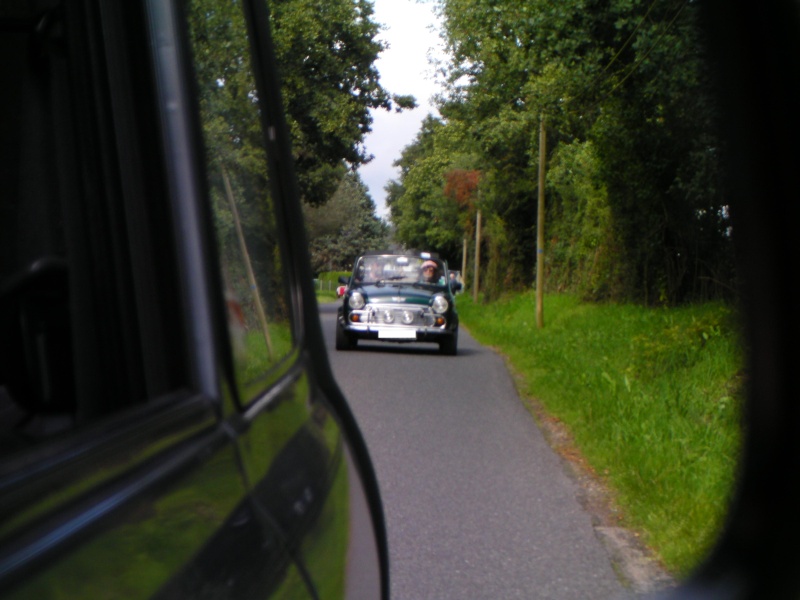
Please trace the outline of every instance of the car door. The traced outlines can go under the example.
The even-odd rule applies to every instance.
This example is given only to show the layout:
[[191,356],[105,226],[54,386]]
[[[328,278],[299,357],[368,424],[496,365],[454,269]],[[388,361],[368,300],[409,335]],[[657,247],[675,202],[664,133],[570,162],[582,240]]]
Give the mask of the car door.
[[0,588],[11,597],[143,597],[153,594],[171,573],[188,561],[216,531],[230,526],[229,517],[247,495],[234,437],[224,428],[222,399],[215,396],[214,343],[208,293],[190,281],[192,265],[184,256],[189,235],[177,228],[164,151],[160,150],[156,104],[147,65],[133,57],[146,47],[145,15],[138,6],[113,11],[88,1],[4,5],[3,76],[10,85],[3,102],[3,240],[0,351],[3,417],[0,485]]
[[[330,375],[316,315],[269,41],[267,7],[260,3],[105,2],[96,0],[53,0],[0,6],[0,71],[8,89],[0,103],[0,411],[0,592],[5,597],[322,597],[386,593],[386,558],[377,488],[358,430]],[[207,60],[203,53],[226,36],[234,47]],[[225,104],[233,87],[248,92],[244,104]],[[227,60],[236,67],[221,75],[215,70]],[[233,10],[215,21],[213,11]]]
[[[205,180],[212,209],[219,268],[228,313],[226,323],[231,352],[230,392],[238,409],[229,422],[237,434],[245,477],[258,516],[283,554],[290,573],[286,576],[279,567],[273,578],[281,587],[280,595],[297,596],[304,584],[314,597],[380,597],[381,591],[375,535],[359,473],[371,474],[359,434],[329,372],[307,262],[303,229],[287,149],[278,84],[270,53],[267,5],[259,1],[249,5],[220,3],[213,0],[193,0],[183,5],[187,27],[185,34],[202,140]],[[360,557],[357,565],[347,561],[352,556]]]

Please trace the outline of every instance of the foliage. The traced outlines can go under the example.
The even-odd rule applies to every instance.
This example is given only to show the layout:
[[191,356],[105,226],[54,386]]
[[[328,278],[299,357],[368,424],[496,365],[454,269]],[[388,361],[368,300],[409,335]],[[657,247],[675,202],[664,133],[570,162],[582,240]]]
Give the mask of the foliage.
[[584,299],[598,301],[623,295],[622,276],[618,268],[622,263],[620,245],[617,241],[606,187],[598,175],[599,166],[592,142],[574,142],[561,144],[551,158],[548,180],[553,192],[549,207],[546,276],[551,288],[559,291],[572,290]]
[[335,190],[345,171],[343,162],[354,168],[368,161],[363,145],[364,136],[370,131],[372,120],[369,109],[399,110],[416,107],[415,98],[405,95],[392,96],[382,86],[374,63],[385,45],[375,39],[380,27],[373,19],[373,5],[367,0],[280,0],[272,3],[272,24],[276,53],[282,76],[282,89],[301,191],[305,201],[313,205],[323,204]]
[[476,169],[467,169],[454,167],[444,173],[444,184],[443,193],[445,197],[452,202],[451,209],[455,209],[465,237],[471,238],[474,234],[476,214],[478,209],[479,191],[481,172]]
[[741,439],[742,357],[736,313],[726,304],[715,303],[667,309],[628,304],[587,304],[570,295],[545,295],[545,329],[536,328],[534,292],[504,297],[492,304],[492,319],[487,319],[485,306],[473,303],[468,295],[458,296],[460,320],[480,342],[497,347],[508,359],[518,378],[521,393],[541,404],[549,417],[562,421],[594,471],[613,488],[623,515],[623,524],[639,532],[672,572],[683,576],[699,563],[719,532],[733,486]]
[[414,141],[406,147],[394,165],[400,168],[400,182],[392,181],[386,186],[387,196],[386,202],[394,225],[396,240],[407,247],[435,251],[451,264],[458,264],[464,236],[470,234],[471,221],[466,217],[470,207],[452,196],[446,186],[447,179],[455,171],[471,173],[475,172],[473,156],[469,153],[462,130],[445,124],[438,118],[428,115]]
[[304,210],[309,239],[309,250],[313,272],[336,270],[347,271],[352,269],[354,258],[366,251],[386,248],[388,243],[388,226],[375,213],[375,205],[359,175],[354,172],[348,172],[331,198],[326,204],[318,207],[305,206]]
[[[283,74],[282,91],[287,110],[299,180],[306,202],[318,206],[334,195],[334,207],[326,211],[306,211],[312,230],[311,251],[317,268],[345,268],[355,253],[384,244],[388,227],[375,216],[375,207],[362,182],[346,168],[366,161],[361,142],[371,123],[370,108],[398,109],[413,106],[413,97],[391,97],[380,84],[374,62],[383,46],[374,39],[379,26],[371,20],[373,6],[364,0],[282,0],[272,4],[272,26],[278,59]],[[282,280],[278,239],[268,178],[264,140],[255,102],[258,98],[248,52],[246,27],[236,3],[208,0],[188,6],[194,44],[201,110],[216,231],[227,285],[244,303],[254,296],[245,265],[252,267],[270,321],[288,313]],[[257,312],[244,305],[246,316]],[[248,316],[246,326],[255,325]]]
[[[254,74],[250,64],[245,23],[239,6],[214,0],[205,0],[187,4],[198,93],[209,188],[223,275],[227,289],[240,300],[246,327],[257,327],[256,297],[262,302],[265,314],[270,321],[282,320],[288,312],[274,212],[267,176],[267,159],[258,111]],[[258,283],[256,288],[250,283],[249,270]]]
[[468,207],[475,202],[480,175],[479,171],[475,170],[457,169],[457,168],[445,173],[445,179],[444,194],[455,201],[461,207]]
[[339,277],[343,276],[348,277],[352,274],[352,269],[347,271],[337,271],[321,272],[317,275],[319,280],[325,282],[334,282],[338,284]]
[[[482,254],[490,273],[488,295],[529,286],[534,278],[540,122],[546,122],[548,171],[546,185],[546,282],[550,289],[569,289],[587,298],[628,298],[649,304],[681,302],[695,298],[725,297],[735,280],[726,192],[721,183],[725,149],[716,132],[716,108],[711,100],[710,79],[695,21],[698,4],[686,1],[566,0],[556,3],[540,0],[438,0],[450,60],[443,70],[448,86],[440,101],[441,119],[435,128],[427,122],[403,159],[400,183],[390,188],[396,208],[391,217],[400,234],[410,239],[424,238],[422,224],[434,221],[437,227],[461,232],[460,213],[441,200],[444,177],[465,153],[471,159],[466,168],[481,170],[477,201],[495,239],[494,249]],[[459,145],[446,145],[456,131]]]

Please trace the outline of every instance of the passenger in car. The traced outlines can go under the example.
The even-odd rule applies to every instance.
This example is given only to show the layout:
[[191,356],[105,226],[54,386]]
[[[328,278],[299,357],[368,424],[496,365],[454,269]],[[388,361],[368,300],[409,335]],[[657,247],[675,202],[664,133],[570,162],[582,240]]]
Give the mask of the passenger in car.
[[375,262],[370,264],[368,268],[368,273],[367,280],[375,282],[383,279],[383,268],[381,264]]

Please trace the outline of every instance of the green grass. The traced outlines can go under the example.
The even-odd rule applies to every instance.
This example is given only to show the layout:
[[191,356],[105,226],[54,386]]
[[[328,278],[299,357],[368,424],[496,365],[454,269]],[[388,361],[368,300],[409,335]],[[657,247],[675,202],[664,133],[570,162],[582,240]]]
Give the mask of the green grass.
[[317,290],[316,295],[318,303],[328,303],[335,302],[339,300],[336,294],[335,290],[331,291]]
[[480,342],[493,346],[506,356],[519,379],[522,395],[536,400],[549,415],[565,423],[583,456],[613,490],[627,526],[635,529],[660,556],[666,568],[678,576],[685,575],[702,559],[720,529],[733,484],[740,443],[740,420],[742,355],[734,311],[721,303],[662,310],[631,305],[585,304],[570,296],[556,295],[544,298],[544,329],[536,328],[534,293],[505,298],[488,306],[476,305],[465,295],[459,296],[458,309],[462,322]]
[[243,339],[243,350],[237,363],[237,375],[240,386],[247,398],[251,398],[264,389],[264,377],[269,374],[271,368],[287,356],[292,350],[294,344],[290,324],[286,321],[276,321],[268,325],[269,338],[272,352],[268,349],[267,340],[262,329],[255,329],[247,332]]

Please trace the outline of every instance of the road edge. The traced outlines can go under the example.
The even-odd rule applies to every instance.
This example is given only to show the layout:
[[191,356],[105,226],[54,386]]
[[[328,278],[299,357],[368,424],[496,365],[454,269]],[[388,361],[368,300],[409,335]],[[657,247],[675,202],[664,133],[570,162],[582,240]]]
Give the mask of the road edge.
[[678,583],[662,565],[656,553],[643,542],[638,533],[622,526],[623,514],[615,501],[613,491],[582,455],[575,444],[566,425],[548,413],[539,400],[522,392],[522,377],[516,373],[507,357],[495,347],[490,349],[501,357],[514,383],[518,396],[530,413],[551,448],[560,458],[566,473],[578,486],[578,501],[591,518],[595,534],[606,549],[614,569],[624,586],[635,594],[649,594],[676,587]]

